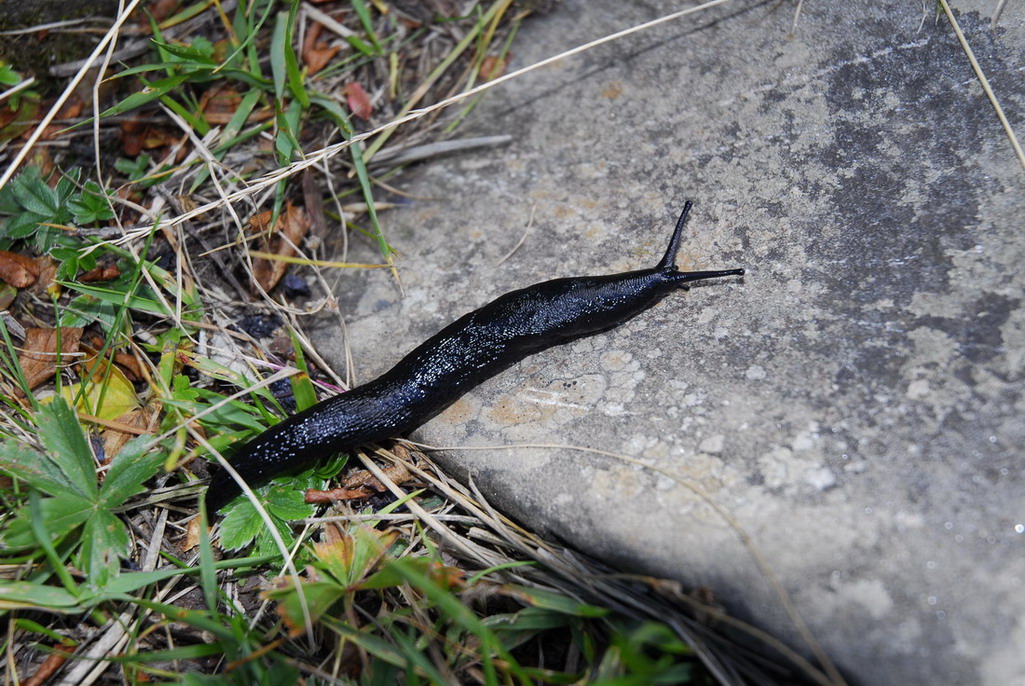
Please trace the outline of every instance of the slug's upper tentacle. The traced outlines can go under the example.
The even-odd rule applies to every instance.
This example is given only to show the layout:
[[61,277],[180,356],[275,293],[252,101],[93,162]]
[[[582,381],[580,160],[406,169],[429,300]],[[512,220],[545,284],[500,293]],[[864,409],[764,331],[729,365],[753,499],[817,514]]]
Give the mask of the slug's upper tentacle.
[[[251,440],[230,460],[233,467],[247,483],[256,487],[282,472],[305,468],[333,454],[410,431],[445,409],[468,390],[529,355],[549,347],[618,326],[692,281],[745,274],[743,269],[679,272],[675,262],[682,238],[683,227],[692,203],[686,203],[663,258],[654,268],[601,276],[554,279],[508,293],[451,323],[408,354],[396,366],[376,380],[318,404],[283,421]],[[223,470],[215,475],[205,498],[209,511],[217,511],[242,491],[232,476]]]
[[655,268],[665,270],[676,270],[676,257],[682,241],[683,230],[685,223],[693,204],[689,199],[685,203],[670,240],[665,253],[663,257]]

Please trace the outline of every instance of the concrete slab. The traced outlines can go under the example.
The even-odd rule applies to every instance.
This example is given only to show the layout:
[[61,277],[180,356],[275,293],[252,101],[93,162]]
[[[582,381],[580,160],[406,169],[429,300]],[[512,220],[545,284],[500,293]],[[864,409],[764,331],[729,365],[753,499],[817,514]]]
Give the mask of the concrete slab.
[[[457,316],[511,289],[548,278],[628,270],[656,262],[684,199],[697,201],[680,261],[682,268],[748,267],[744,282],[713,284],[675,297],[616,330],[537,355],[485,384],[420,430],[416,438],[442,445],[575,444],[624,454],[664,474],[600,455],[548,448],[447,454],[443,463],[473,479],[502,510],[614,565],[709,587],[731,611],[802,647],[776,595],[735,532],[681,480],[702,490],[739,522],[780,578],[815,635],[853,683],[1025,683],[1025,474],[1022,382],[1025,369],[1024,174],[949,25],[917,2],[807,3],[792,37],[793,5],[733,3],[539,70],[492,93],[464,132],[516,135],[509,148],[442,159],[405,175],[404,190],[427,198],[385,218],[400,257],[404,298],[384,272],[343,278],[340,288],[359,380],[367,381]],[[678,8],[680,3],[564,0],[554,13],[532,20],[518,40],[514,68]],[[990,32],[988,2],[955,2],[958,18],[1019,135],[1025,133],[1025,5],[1010,2],[996,34]],[[515,255],[497,264],[520,238],[533,210],[535,223]]]

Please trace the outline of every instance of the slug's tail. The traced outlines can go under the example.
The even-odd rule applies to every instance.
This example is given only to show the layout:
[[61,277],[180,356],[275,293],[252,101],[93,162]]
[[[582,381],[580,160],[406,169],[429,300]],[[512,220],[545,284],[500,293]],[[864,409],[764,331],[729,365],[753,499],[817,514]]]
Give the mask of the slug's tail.
[[693,204],[690,200],[686,201],[666,251],[656,268],[660,271],[670,272],[669,277],[674,284],[684,284],[688,282],[728,276],[743,276],[746,271],[742,268],[719,270],[684,272],[677,271],[676,258],[682,239],[684,225]]

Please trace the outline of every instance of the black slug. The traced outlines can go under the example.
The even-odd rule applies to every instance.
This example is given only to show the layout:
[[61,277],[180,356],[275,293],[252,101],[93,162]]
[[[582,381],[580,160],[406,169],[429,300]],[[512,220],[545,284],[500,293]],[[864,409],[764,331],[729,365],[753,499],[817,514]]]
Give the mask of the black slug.
[[[304,469],[333,454],[407,433],[446,408],[468,390],[533,353],[621,325],[691,281],[744,274],[744,269],[690,272],[679,272],[675,263],[685,221],[691,206],[687,201],[663,258],[654,268],[601,276],[554,279],[513,291],[458,319],[412,351],[389,371],[377,379],[319,403],[275,425],[245,444],[229,462],[245,481],[256,487],[282,472]],[[228,472],[223,469],[214,476],[205,498],[209,512],[217,511],[242,492]]]

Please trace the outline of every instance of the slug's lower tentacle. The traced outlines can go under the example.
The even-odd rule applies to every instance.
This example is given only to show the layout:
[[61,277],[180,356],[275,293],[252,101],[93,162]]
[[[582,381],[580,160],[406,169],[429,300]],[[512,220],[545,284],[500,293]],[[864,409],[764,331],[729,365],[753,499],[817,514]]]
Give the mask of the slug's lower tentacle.
[[[455,321],[412,351],[388,372],[376,380],[318,404],[275,425],[245,444],[231,460],[231,465],[250,486],[258,486],[282,472],[306,468],[332,454],[407,433],[446,408],[468,390],[533,353],[620,325],[693,281],[745,274],[743,269],[683,272],[676,268],[676,258],[682,239],[683,227],[692,203],[686,202],[664,256],[654,268],[602,276],[554,279],[506,294]],[[208,509],[215,512],[242,492],[232,476],[223,470],[215,475],[205,498]]]

